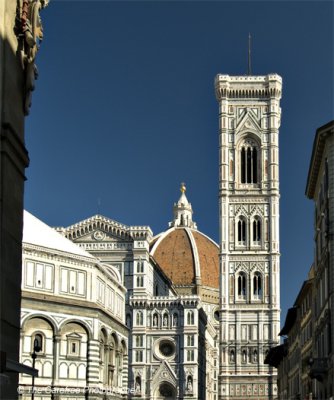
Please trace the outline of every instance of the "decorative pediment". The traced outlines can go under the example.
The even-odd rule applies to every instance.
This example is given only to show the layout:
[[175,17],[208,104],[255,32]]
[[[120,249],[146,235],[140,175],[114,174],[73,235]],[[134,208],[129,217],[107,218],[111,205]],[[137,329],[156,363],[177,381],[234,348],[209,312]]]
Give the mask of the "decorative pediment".
[[263,216],[264,214],[263,210],[263,206],[255,205],[253,206],[251,206],[250,213],[251,216],[260,215],[258,216]]
[[127,226],[106,217],[100,215],[96,215],[92,217],[65,228],[60,227],[55,229],[60,233],[69,239],[75,242],[84,241],[88,241],[90,242],[95,241],[99,242],[106,241],[121,241],[129,243],[135,240],[150,240],[152,237],[152,230],[147,226]]
[[68,336],[66,337],[72,339],[81,340],[82,338],[82,336],[75,332],[70,333],[69,335],[65,335]]
[[235,216],[237,216],[241,215],[246,216],[248,215],[248,211],[246,207],[243,205],[236,205],[235,210]]
[[176,386],[177,382],[177,377],[175,373],[167,361],[163,361],[156,371],[155,372],[153,378],[153,380],[155,383],[163,381],[169,382],[174,386]]
[[91,232],[87,234],[82,234],[84,235],[71,239],[75,243],[98,243],[103,242],[124,243],[133,242],[130,239],[124,240],[124,238],[120,237],[115,234],[103,231],[98,229]]
[[251,263],[251,264],[250,268],[251,272],[258,271],[263,273],[264,271],[264,267],[263,263]]
[[236,129],[235,131],[236,135],[246,132],[250,132],[258,136],[259,136],[262,131],[262,129],[259,124],[257,117],[253,110],[247,107],[246,111],[243,116],[239,121],[237,124]]
[[242,272],[240,271],[247,273],[249,269],[249,263],[243,262],[238,262],[240,263],[236,263],[235,272]]
[[100,215],[96,215],[92,217],[65,228],[58,228],[57,231],[61,233],[69,239],[75,242],[84,241],[82,242],[103,241],[116,241],[120,239],[124,241],[132,241],[129,227],[110,219]]

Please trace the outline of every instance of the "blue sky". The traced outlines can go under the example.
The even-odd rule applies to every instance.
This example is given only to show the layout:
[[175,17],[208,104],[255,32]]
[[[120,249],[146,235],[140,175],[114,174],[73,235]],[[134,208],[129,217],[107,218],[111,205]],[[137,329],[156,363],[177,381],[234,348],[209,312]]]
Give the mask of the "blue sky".
[[149,225],[156,234],[165,230],[172,217],[172,204],[178,200],[180,182],[186,181],[188,198],[192,203],[198,228],[217,241],[218,235],[218,105],[215,99],[213,82],[216,74],[243,75],[247,73],[247,54],[248,32],[252,35],[252,71],[255,76],[275,72],[283,77],[282,122],[280,131],[281,217],[281,287],[282,323],[288,307],[292,305],[311,264],[313,256],[313,204],[304,194],[315,129],[333,119],[333,3],[324,1],[258,1],[202,1],[133,1],[53,1],[43,12],[44,38],[37,60],[39,72],[31,113],[26,122],[26,143],[31,159],[25,190],[25,208],[51,226],[66,226],[99,213],[128,225]]

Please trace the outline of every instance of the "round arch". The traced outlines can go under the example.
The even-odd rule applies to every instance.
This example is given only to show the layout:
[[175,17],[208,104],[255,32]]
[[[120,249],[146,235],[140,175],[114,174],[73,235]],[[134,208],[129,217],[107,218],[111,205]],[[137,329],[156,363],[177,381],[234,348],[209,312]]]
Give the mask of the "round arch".
[[67,319],[63,321],[59,327],[59,333],[61,333],[61,332],[65,326],[71,323],[72,323],[76,324],[80,326],[85,330],[87,334],[88,340],[91,340],[93,336],[93,334],[89,325],[85,322],[84,321],[73,318],[69,319]]
[[162,381],[156,389],[154,395],[154,400],[176,400],[177,398],[177,391],[176,387],[169,382],[167,381]]
[[33,319],[41,319],[50,324],[52,328],[53,332],[53,335],[57,335],[59,333],[59,329],[57,328],[56,321],[54,320],[49,316],[47,316],[43,314],[37,314],[33,313],[35,314],[30,314],[24,317],[23,318],[21,322],[21,330],[23,333],[25,332],[27,323]]

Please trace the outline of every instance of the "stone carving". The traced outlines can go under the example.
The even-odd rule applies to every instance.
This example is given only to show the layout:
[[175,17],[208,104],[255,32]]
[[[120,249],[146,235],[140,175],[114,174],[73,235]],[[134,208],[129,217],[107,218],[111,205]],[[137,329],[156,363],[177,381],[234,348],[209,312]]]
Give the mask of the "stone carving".
[[35,87],[35,80],[38,76],[38,71],[35,62],[36,55],[39,49],[41,41],[43,40],[43,29],[39,11],[48,5],[48,0],[23,0],[22,7],[20,36],[22,39],[22,45],[20,50],[22,67],[25,72],[24,103],[23,106],[25,115],[28,115],[31,104],[31,94]]

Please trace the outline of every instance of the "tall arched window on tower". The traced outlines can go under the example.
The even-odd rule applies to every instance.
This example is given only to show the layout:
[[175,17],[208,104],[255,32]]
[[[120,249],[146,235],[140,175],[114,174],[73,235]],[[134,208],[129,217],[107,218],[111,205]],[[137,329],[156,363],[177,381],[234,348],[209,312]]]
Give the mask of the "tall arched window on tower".
[[252,224],[252,237],[253,241],[255,244],[259,244],[261,240],[261,221],[259,217],[255,217]]
[[238,276],[237,282],[238,290],[238,295],[239,299],[245,299],[246,297],[246,276],[244,272],[240,272],[240,273]]
[[237,226],[237,232],[238,244],[246,244],[246,221],[244,217],[242,216],[241,216],[238,221]]
[[254,298],[261,298],[262,294],[262,278],[260,273],[258,272],[257,271],[254,275],[253,280],[253,294]]
[[251,140],[246,140],[242,145],[240,151],[240,169],[241,167],[240,173],[241,183],[258,183],[258,150],[256,144]]

